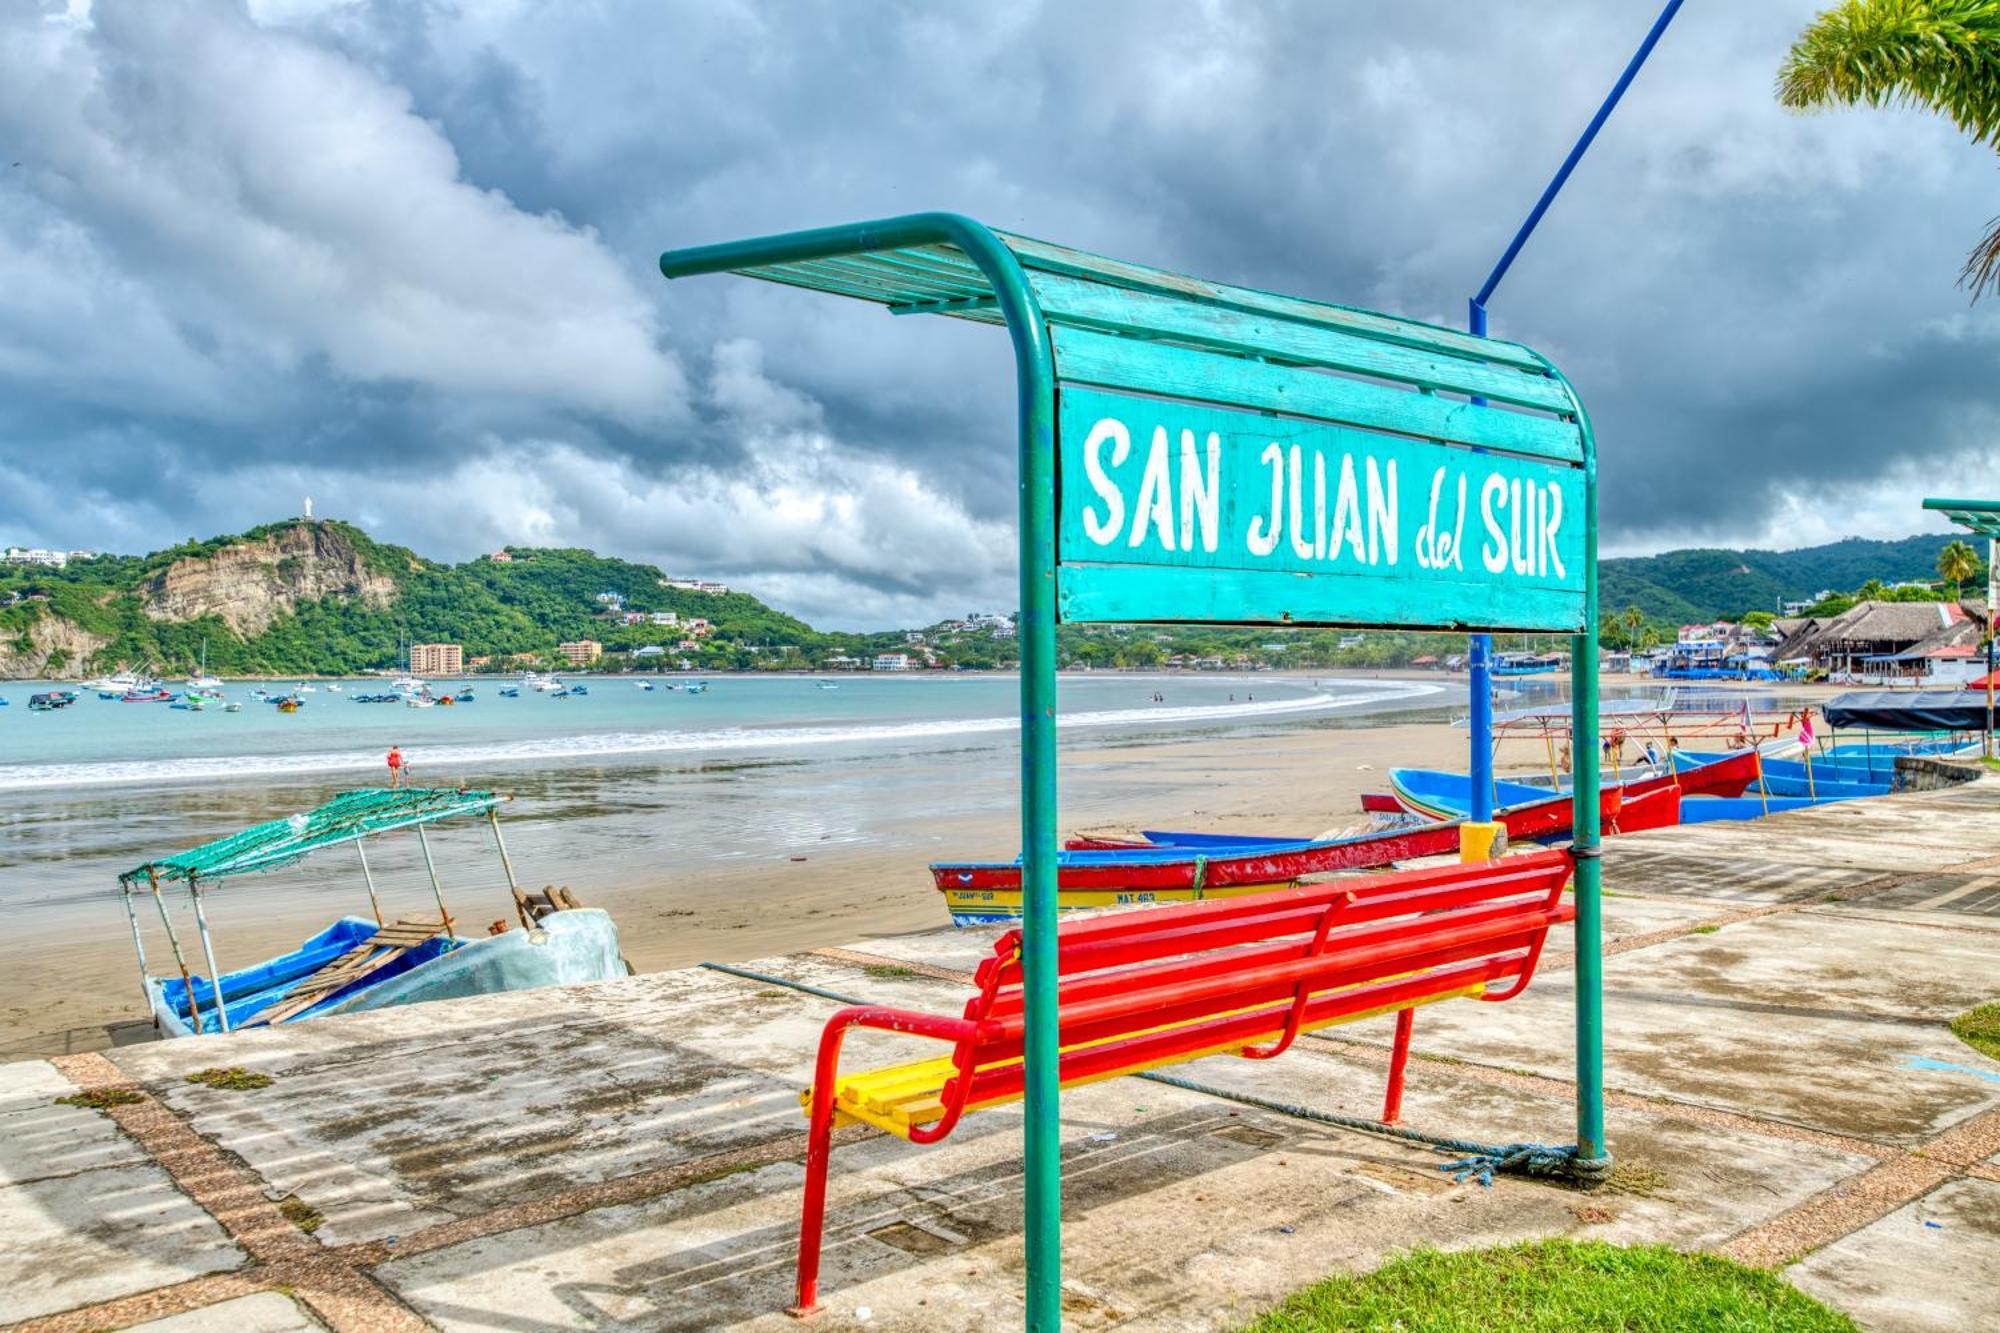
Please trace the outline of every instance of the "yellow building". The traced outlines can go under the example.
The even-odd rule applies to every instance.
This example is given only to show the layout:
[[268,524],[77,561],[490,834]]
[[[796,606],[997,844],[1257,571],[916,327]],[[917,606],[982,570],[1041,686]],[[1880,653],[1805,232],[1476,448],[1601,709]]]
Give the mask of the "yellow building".
[[461,674],[465,670],[462,646],[455,643],[423,643],[412,645],[410,651],[410,670],[416,676],[448,676]]
[[602,643],[586,639],[578,641],[559,643],[559,650],[572,666],[584,666],[596,663],[601,658],[603,651]]

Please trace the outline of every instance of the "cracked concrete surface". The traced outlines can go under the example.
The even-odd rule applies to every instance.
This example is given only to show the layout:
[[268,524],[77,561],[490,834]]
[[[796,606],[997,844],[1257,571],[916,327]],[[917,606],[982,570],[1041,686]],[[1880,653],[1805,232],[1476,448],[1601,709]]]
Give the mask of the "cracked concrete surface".
[[[785,981],[934,1012],[955,1010],[994,932],[940,930],[744,965],[779,983],[691,969],[590,986],[441,1003],[264,1030],[0,1068],[0,1317],[38,1328],[788,1328],[804,1127],[796,1099],[832,1001],[787,988]],[[1950,1037],[1944,1020],[2000,991],[2000,920],[1960,910],[2000,834],[2000,783],[1836,806],[1752,824],[1660,830],[1607,845],[1608,1054],[1619,1183],[1592,1195],[1533,1181],[1455,1185],[1425,1149],[1133,1078],[1075,1089],[1064,1097],[1066,1326],[1177,1329],[1226,1328],[1327,1271],[1365,1269],[1411,1244],[1478,1245],[1553,1234],[1668,1243],[1790,1265],[1792,1279],[1873,1329],[1973,1329],[1991,1317],[2000,1239],[2000,1067]],[[834,1156],[821,1327],[971,1329],[1019,1326],[1019,1109],[979,1112],[939,1147],[851,1131]],[[1573,1011],[1566,955],[1554,953],[1532,989],[1506,1005],[1447,1003],[1420,1012],[1404,1117],[1414,1127],[1494,1140],[1569,1141]],[[1206,1086],[1352,1116],[1378,1112],[1390,1023],[1378,1019],[1308,1040],[1275,1062],[1213,1057],[1173,1071]],[[127,1082],[150,1099],[140,1115],[58,1106],[55,1100],[91,1079]],[[238,1092],[187,1084],[186,1072],[220,1062],[271,1074],[270,1087]],[[854,1066],[906,1058],[924,1043],[860,1032],[845,1057]]]

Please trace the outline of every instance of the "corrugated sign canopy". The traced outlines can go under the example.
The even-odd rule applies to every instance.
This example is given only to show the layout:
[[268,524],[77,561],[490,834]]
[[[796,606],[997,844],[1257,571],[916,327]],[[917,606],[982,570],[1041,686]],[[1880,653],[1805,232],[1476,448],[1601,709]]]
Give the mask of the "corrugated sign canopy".
[[273,869],[294,863],[316,849],[397,829],[468,815],[483,814],[508,798],[490,791],[406,788],[350,790],[314,810],[262,823],[222,839],[140,865],[119,877],[126,884],[156,876],[162,883],[198,878],[205,882],[222,877]]
[[2000,501],[1948,499],[1925,499],[1923,509],[1941,513],[1949,520],[1974,533],[1991,538],[2000,538]]
[[891,311],[1008,324],[1009,300],[984,266],[956,243],[908,244],[927,219],[1009,256],[1046,331],[1055,377],[1057,609],[1064,620],[1372,626],[1577,631],[1584,621],[1591,447],[1583,412],[1568,383],[1531,348],[1377,313],[1224,285],[980,227],[951,215],[924,215],[666,253],[660,263],[667,277],[724,271],[880,303]]

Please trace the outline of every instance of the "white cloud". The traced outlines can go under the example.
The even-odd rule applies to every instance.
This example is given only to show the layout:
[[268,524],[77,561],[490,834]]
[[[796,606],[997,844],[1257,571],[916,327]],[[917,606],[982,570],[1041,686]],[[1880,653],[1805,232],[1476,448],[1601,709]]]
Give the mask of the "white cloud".
[[[191,0],[124,0],[96,5],[90,24],[13,24],[0,43],[0,133],[21,162],[10,181],[60,212],[99,262],[64,276],[81,288],[96,279],[109,292],[144,284],[135,307],[173,320],[220,365],[270,373],[321,359],[341,378],[530,401],[602,413],[638,427],[679,420],[685,392],[676,361],[659,346],[655,293],[643,291],[589,230],[519,210],[504,196],[464,181],[451,142],[412,110],[409,93],[339,55],[286,33],[257,28],[239,9]],[[147,328],[99,331],[95,356],[148,363]],[[17,253],[37,239],[14,234]],[[22,227],[12,209],[0,221]]]

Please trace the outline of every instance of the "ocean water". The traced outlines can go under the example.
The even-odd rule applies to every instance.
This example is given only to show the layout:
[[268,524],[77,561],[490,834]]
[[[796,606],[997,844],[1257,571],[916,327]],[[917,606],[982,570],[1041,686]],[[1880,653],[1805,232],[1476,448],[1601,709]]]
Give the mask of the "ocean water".
[[[473,684],[476,702],[427,709],[356,701],[355,696],[387,689],[379,680],[321,682],[290,715],[252,697],[252,684],[231,683],[224,698],[243,702],[242,712],[179,710],[167,704],[102,700],[88,692],[67,710],[34,713],[25,704],[45,684],[0,685],[0,792],[89,787],[231,783],[320,776],[348,785],[371,785],[386,776],[385,751],[400,746],[418,782],[455,782],[468,771],[576,766],[650,757],[866,748],[882,752],[981,738],[1012,747],[1018,724],[1018,680],[1009,674],[843,676],[828,690],[810,677],[716,676],[701,695],[668,687],[686,679],[662,678],[647,692],[631,676],[588,679],[589,695],[561,699],[524,690],[518,699],[499,696],[506,681],[432,682],[439,695]],[[1404,681],[1098,674],[1066,676],[1060,683],[1059,726],[1066,731],[1187,730],[1300,719],[1321,714],[1410,706],[1446,693],[1441,685]]]
[[[224,694],[245,703],[240,714],[84,698],[61,712],[29,712],[25,701],[46,684],[0,685],[0,908],[54,921],[75,910],[122,931],[115,877],[140,862],[319,804],[343,789],[383,784],[388,747],[400,746],[418,784],[490,787],[512,795],[505,821],[509,845],[526,881],[562,880],[590,893],[735,864],[778,863],[839,847],[870,846],[917,866],[944,854],[1007,854],[1006,845],[962,845],[946,831],[954,820],[1013,809],[1018,771],[1018,679],[1011,675],[844,676],[828,691],[808,677],[715,676],[707,693],[638,689],[630,677],[588,677],[588,696],[500,698],[498,680],[475,682],[476,703],[423,710],[351,699],[386,687],[380,680],[321,682],[298,713],[282,714],[236,682]],[[1250,745],[1277,729],[1359,726],[1384,718],[1440,721],[1464,690],[1446,682],[1232,676],[1066,675],[1059,684],[1063,749],[1213,735]],[[299,866],[232,887],[239,912],[297,906],[352,877],[344,859],[316,856]],[[369,855],[384,888],[420,905],[427,891],[414,840],[393,834]],[[489,833],[472,823],[443,826],[433,838],[442,863],[479,866],[491,860]]]

